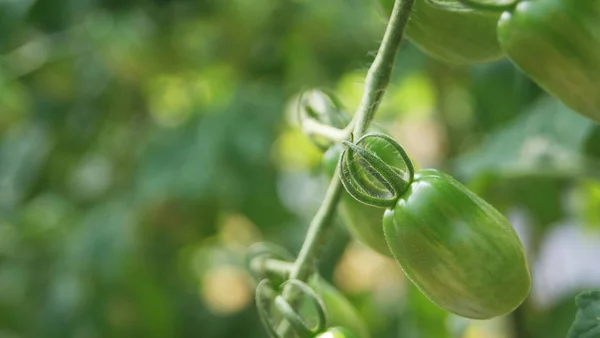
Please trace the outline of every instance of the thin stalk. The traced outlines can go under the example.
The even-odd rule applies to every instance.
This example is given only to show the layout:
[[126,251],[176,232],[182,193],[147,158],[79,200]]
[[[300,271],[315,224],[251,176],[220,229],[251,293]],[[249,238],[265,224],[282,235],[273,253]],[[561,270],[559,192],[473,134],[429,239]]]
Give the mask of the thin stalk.
[[287,278],[294,267],[294,263],[289,262],[285,261],[270,259],[266,259],[261,262],[261,270],[267,273],[271,273],[277,275],[281,277]]
[[[353,119],[345,131],[352,132],[354,140],[360,138],[366,131],[373,118],[389,82],[396,54],[403,37],[403,33],[409,18],[415,0],[395,0],[395,4],[382,41],[376,57],[368,72],[361,102]],[[302,247],[291,271],[290,278],[305,281],[314,270],[315,262],[324,244],[327,232],[331,229],[336,208],[342,195],[343,189],[340,178],[340,169],[338,165],[326,193],[324,200],[311,223]],[[285,288],[283,295],[292,305],[296,302],[298,294],[294,292],[292,288]],[[289,323],[283,322],[278,330],[284,338],[291,336]]]
[[414,0],[396,0],[394,6],[384,37],[374,61],[370,68],[366,78],[365,89],[355,117],[347,129],[353,130],[354,139],[358,139],[364,134],[373,118],[382,99],[390,79],[396,54],[401,41],[413,7]]
[[342,129],[340,129],[324,124],[318,122],[314,120],[307,120],[302,123],[302,127],[303,131],[309,135],[321,136],[326,138],[331,141],[336,142],[340,142],[346,140],[348,140],[350,136],[349,133]]

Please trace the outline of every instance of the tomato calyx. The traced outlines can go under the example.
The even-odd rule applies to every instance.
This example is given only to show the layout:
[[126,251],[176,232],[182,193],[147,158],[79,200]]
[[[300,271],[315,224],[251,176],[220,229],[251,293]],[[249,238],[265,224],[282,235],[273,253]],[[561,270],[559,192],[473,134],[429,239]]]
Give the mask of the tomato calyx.
[[323,129],[327,130],[327,133],[335,136],[335,138],[344,139],[347,134],[343,129],[350,121],[349,117],[344,111],[341,101],[332,93],[328,91],[319,89],[313,89],[301,93],[298,99],[298,105],[296,111],[296,118],[303,131],[312,142],[317,147],[324,152],[334,143],[331,139],[314,132],[315,128]]
[[300,292],[302,298],[309,300],[316,311],[316,324],[312,328],[308,323],[278,291],[273,288],[271,283],[268,279],[264,279],[257,286],[255,299],[260,319],[269,334],[270,338],[282,338],[277,332],[275,326],[277,324],[272,318],[275,310],[279,313],[283,320],[287,321],[296,333],[298,337],[305,338],[310,338],[324,331],[327,326],[327,316],[324,303],[320,296],[308,285],[300,280],[294,279],[287,280],[278,287],[281,292],[288,285],[294,287],[296,292]]
[[294,257],[285,249],[277,245],[270,243],[263,242],[252,245],[249,249],[245,259],[245,265],[255,281],[258,282],[264,279],[268,279],[278,285],[282,283],[288,275],[275,275],[269,271],[265,270],[264,263],[267,260],[274,260],[290,262],[294,260]]
[[341,181],[348,193],[359,202],[372,206],[384,208],[392,207],[400,197],[407,190],[414,178],[414,167],[404,149],[390,136],[380,133],[369,133],[354,143],[345,141],[341,143],[346,147],[339,158],[341,169]]

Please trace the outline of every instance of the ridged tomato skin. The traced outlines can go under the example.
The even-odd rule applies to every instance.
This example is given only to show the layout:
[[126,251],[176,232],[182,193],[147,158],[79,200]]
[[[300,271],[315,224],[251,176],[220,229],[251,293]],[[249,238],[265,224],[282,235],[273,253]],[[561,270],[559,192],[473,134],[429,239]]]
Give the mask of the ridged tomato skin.
[[522,245],[515,231],[503,215],[492,206],[449,175],[433,169],[418,170],[413,182],[394,207],[386,210],[383,219],[385,237],[394,257],[410,280],[435,304],[443,309],[468,318],[487,319],[509,313],[521,304],[529,294],[531,283],[530,272]]
[[[466,65],[487,62],[499,59],[503,56],[497,37],[496,30],[497,23],[501,13],[484,11],[472,9],[464,5],[457,0],[443,0],[447,8],[439,8],[429,3],[425,0],[415,0],[410,18],[405,31],[409,40],[425,53],[434,58],[451,64]],[[390,15],[395,0],[377,0],[386,16]]]
[[563,102],[568,107],[600,123],[600,1],[566,0],[548,0],[538,1],[526,0],[519,3],[514,9],[503,13],[498,24],[498,39],[503,50],[513,63],[540,86]]

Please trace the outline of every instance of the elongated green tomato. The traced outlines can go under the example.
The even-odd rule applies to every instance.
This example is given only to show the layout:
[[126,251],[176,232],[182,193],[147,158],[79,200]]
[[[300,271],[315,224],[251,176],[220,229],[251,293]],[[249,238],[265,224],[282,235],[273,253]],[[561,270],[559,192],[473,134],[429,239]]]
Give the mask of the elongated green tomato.
[[[340,160],[342,167],[341,181],[349,194],[364,203],[386,207],[383,220],[385,238],[394,257],[410,280],[435,304],[443,309],[469,318],[486,319],[505,314],[519,306],[529,293],[531,281],[528,265],[520,240],[507,220],[494,208],[450,176],[433,169],[420,170],[415,173],[412,163],[400,145],[390,137],[384,134],[372,133],[364,136],[355,143],[341,142],[347,147]],[[373,180],[380,181],[380,187],[373,184]]]
[[358,336],[351,331],[343,327],[333,327],[335,328],[331,328],[325,332],[318,335],[317,338],[358,338]]
[[[409,40],[427,54],[439,60],[449,63],[462,65],[492,61],[501,58],[503,54],[497,40],[496,27],[501,13],[476,10],[468,8],[457,0],[434,0],[438,3],[442,4],[444,8],[432,5],[428,0],[416,0],[405,32]],[[378,0],[387,15],[392,11],[394,0]]]
[[515,231],[501,213],[449,175],[433,169],[417,170],[414,180],[393,207],[386,210],[383,219],[385,236],[395,258],[409,279],[435,304],[444,309],[462,316],[477,319],[487,319],[510,312],[523,302],[529,293],[531,281],[530,274],[524,251]]
[[[381,222],[385,209],[369,206],[358,201],[344,191],[341,202],[338,208],[340,217],[343,222],[353,237],[375,251],[391,258],[392,256],[385,239]],[[341,145],[336,145],[329,148],[325,154],[323,159],[325,170],[330,178],[333,176],[340,155],[343,149]]]
[[317,294],[321,296],[325,305],[328,317],[328,325],[345,327],[356,333],[356,338],[371,338],[366,324],[364,320],[350,301],[338,290],[332,285],[316,274],[309,282],[309,285],[314,289]]
[[600,1],[570,0],[524,0],[512,10],[504,11],[498,25],[498,35],[501,46],[507,55],[519,68],[539,85],[574,110],[596,121],[600,121]]

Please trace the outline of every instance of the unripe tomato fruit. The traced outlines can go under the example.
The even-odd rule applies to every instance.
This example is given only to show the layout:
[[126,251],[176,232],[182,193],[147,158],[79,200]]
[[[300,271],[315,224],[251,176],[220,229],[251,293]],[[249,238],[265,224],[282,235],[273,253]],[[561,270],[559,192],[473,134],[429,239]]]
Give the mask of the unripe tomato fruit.
[[321,277],[317,275],[310,278],[309,284],[317,294],[321,296],[325,305],[328,317],[328,325],[344,327],[349,329],[356,334],[347,337],[366,338],[371,338],[365,322],[351,302],[336,288]]
[[529,269],[523,248],[515,231],[503,215],[488,203],[447,174],[433,169],[417,170],[413,181],[393,207],[386,210],[383,219],[384,232],[388,244],[395,258],[410,280],[434,303],[443,309],[468,318],[486,319],[502,315],[512,311],[524,301],[530,290],[531,281]]
[[[491,61],[501,58],[503,54],[498,42],[496,31],[497,23],[501,13],[483,11],[471,9],[463,5],[457,0],[441,1],[448,4],[448,8],[439,8],[429,3],[425,0],[415,0],[410,18],[406,28],[405,33],[409,40],[427,54],[437,59],[448,63],[464,65]],[[392,12],[394,0],[378,0],[387,16]]]
[[521,2],[512,10],[504,12],[498,24],[498,35],[501,46],[509,58],[525,73],[544,89],[558,98],[570,108],[600,123],[600,1],[572,0],[546,0],[538,1],[526,0]]

